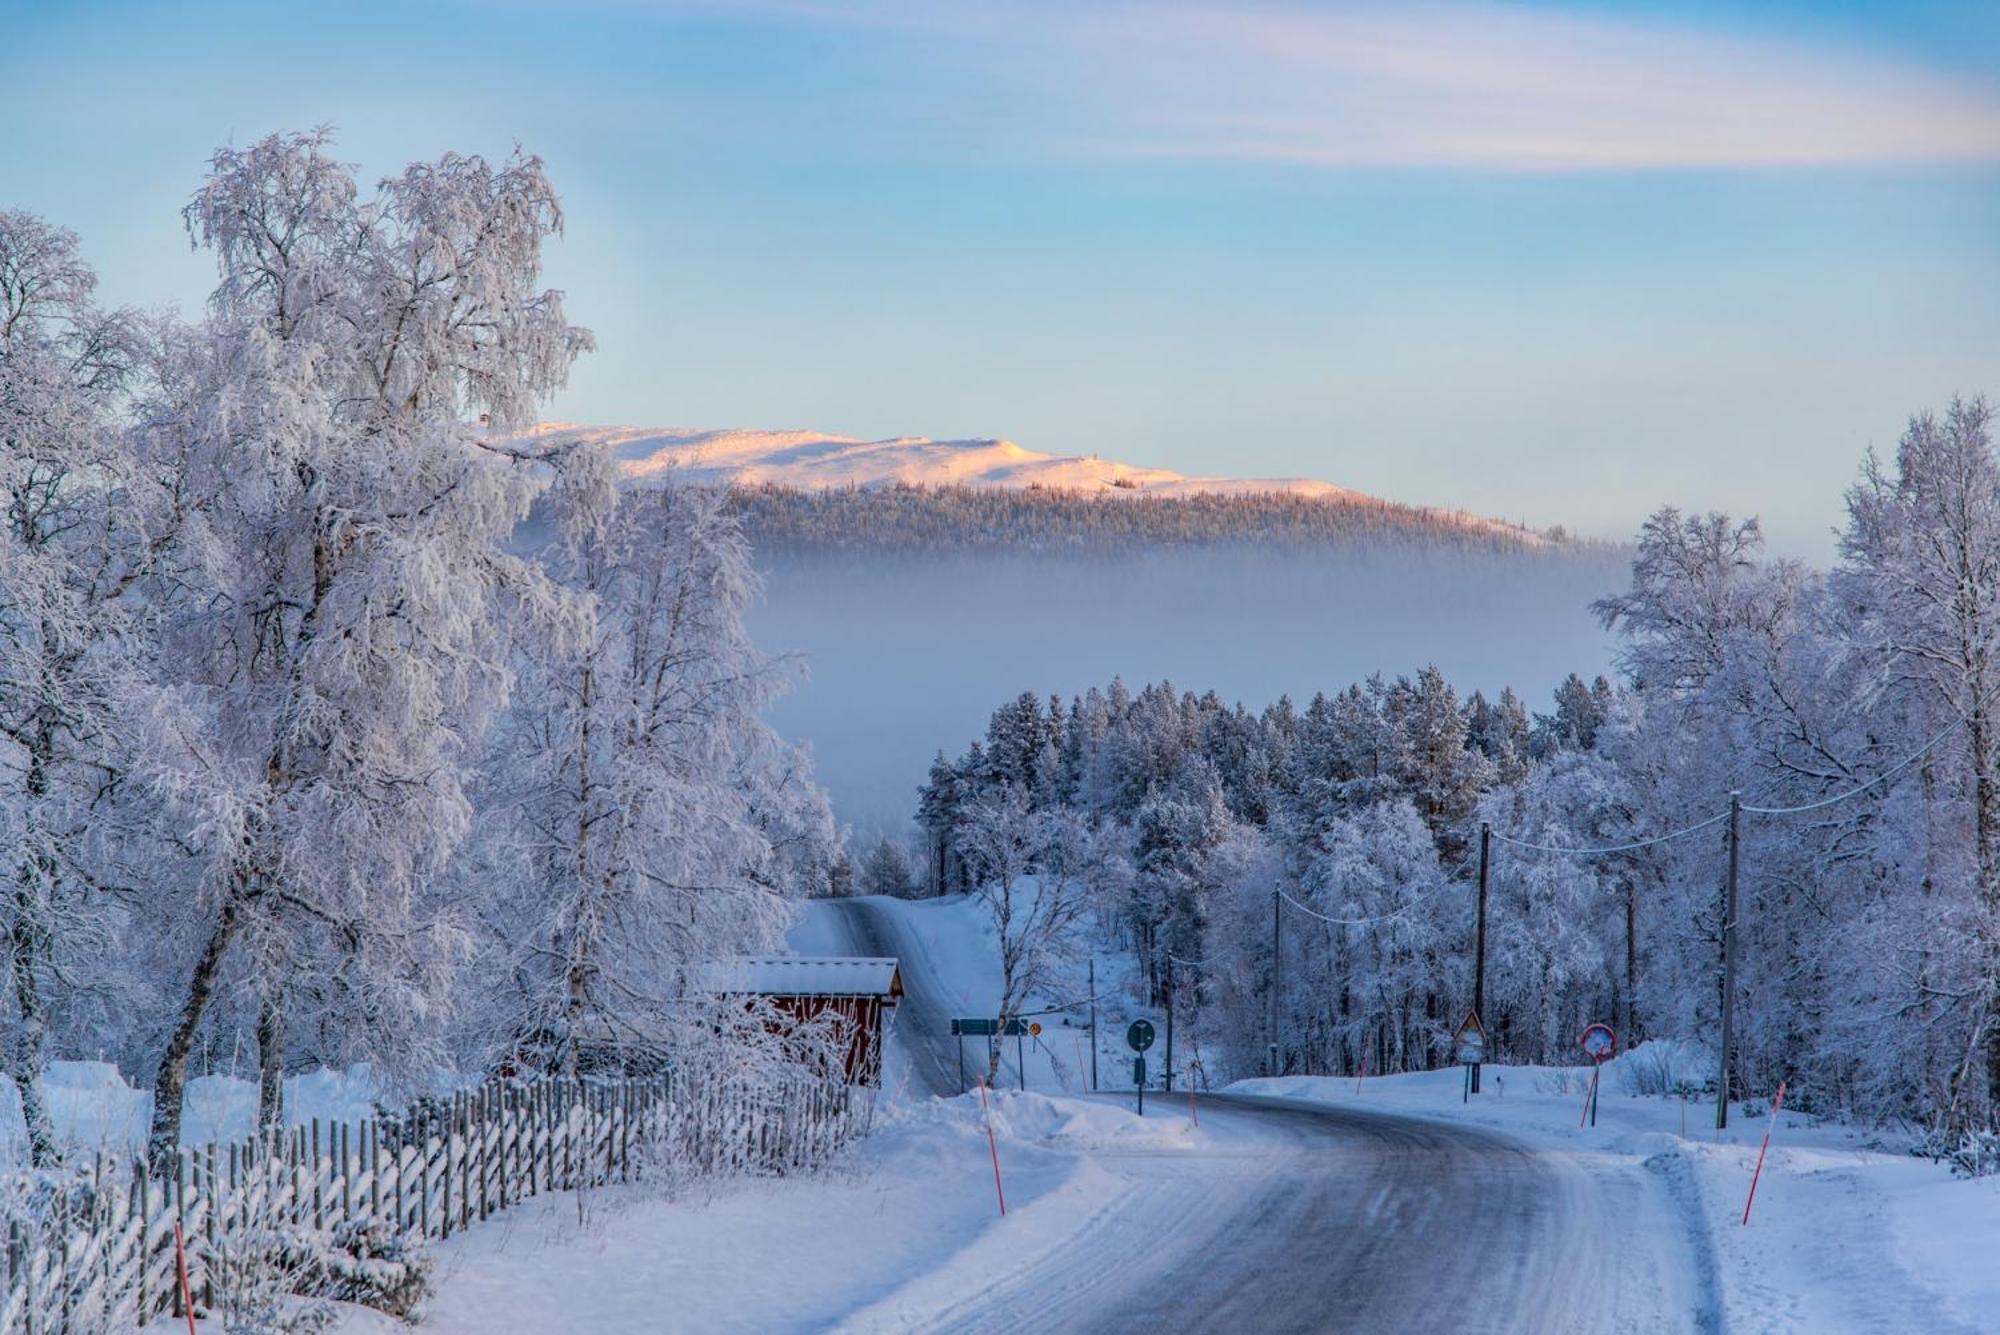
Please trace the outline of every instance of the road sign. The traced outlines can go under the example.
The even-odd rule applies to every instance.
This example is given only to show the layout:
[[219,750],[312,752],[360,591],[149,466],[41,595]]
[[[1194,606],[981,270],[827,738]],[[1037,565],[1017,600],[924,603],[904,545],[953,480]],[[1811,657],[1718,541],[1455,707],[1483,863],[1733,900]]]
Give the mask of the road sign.
[[1608,1060],[1616,1053],[1617,1039],[1613,1030],[1607,1025],[1596,1023],[1587,1027],[1579,1037],[1579,1045],[1596,1062],[1601,1063]]
[[951,1033],[956,1036],[1016,1036],[1038,1031],[1038,1026],[1032,1029],[1028,1024],[1018,1019],[1008,1021],[1003,1031],[998,1019],[973,1017],[969,1018],[955,1018],[951,1020]]
[[1155,1040],[1154,1027],[1149,1020],[1139,1019],[1131,1023],[1127,1031],[1128,1045],[1136,1052],[1142,1053],[1150,1048]]
[[1038,1022],[1031,1022],[1028,1026],[1028,1032],[1030,1036],[1038,1037],[1042,1031],[1042,1025]]
[[1134,1057],[1134,1085],[1143,1085],[1146,1077],[1146,1061],[1143,1055]]
[[1476,1013],[1470,1011],[1455,1032],[1453,1042],[1458,1061],[1465,1065],[1477,1065],[1483,1062],[1486,1037]]

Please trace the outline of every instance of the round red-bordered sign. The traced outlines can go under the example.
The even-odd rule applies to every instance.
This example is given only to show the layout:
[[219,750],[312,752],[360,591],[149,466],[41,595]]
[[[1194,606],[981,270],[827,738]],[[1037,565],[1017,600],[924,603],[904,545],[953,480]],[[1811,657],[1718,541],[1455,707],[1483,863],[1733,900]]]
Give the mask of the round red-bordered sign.
[[1579,1045],[1598,1063],[1608,1060],[1615,1054],[1617,1047],[1617,1036],[1609,1026],[1599,1023],[1594,1023],[1586,1028],[1579,1037]]

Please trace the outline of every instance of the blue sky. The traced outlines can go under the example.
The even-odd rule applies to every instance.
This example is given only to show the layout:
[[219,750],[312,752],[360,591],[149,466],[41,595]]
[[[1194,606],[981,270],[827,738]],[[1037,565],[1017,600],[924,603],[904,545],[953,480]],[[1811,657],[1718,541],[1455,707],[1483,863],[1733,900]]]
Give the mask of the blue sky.
[[1762,513],[1780,548],[1820,557],[1863,448],[1890,446],[1909,411],[2000,385],[2000,12],[1985,3],[1310,4],[755,3],[54,4],[1,0],[0,80],[14,89],[0,135],[0,204],[40,211],[82,233],[110,300],[197,306],[209,276],[175,218],[212,146],[327,121],[368,176],[453,148],[499,155],[517,141],[548,158],[570,216],[548,269],[601,344],[550,413],[573,420],[816,428],[860,434],[988,435],[1199,472],[1315,475],[1386,495],[1623,536],[1657,503]]

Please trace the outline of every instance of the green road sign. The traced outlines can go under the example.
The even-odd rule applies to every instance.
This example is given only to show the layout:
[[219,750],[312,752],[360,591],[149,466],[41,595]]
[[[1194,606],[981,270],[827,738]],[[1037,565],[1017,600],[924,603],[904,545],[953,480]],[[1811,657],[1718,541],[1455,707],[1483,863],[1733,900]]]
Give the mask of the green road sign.
[[1146,1060],[1142,1055],[1134,1057],[1134,1080],[1135,1086],[1143,1086],[1146,1078]]
[[1150,1048],[1155,1040],[1155,1032],[1150,1020],[1140,1019],[1131,1023],[1127,1031],[1128,1045],[1136,1052],[1142,1053]]
[[955,1018],[951,1020],[951,1033],[955,1036],[997,1036],[1003,1034],[1010,1036],[1024,1035],[1032,1031],[1028,1023],[1018,1019],[1010,1020],[1003,1030],[997,1018]]

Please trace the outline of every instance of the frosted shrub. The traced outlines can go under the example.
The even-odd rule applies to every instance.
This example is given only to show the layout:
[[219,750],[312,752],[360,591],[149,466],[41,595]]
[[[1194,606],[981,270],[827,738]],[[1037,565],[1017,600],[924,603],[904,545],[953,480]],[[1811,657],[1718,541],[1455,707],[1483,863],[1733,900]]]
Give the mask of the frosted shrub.
[[1922,1138],[1911,1152],[1915,1155],[1946,1162],[1954,1175],[1964,1177],[1984,1177],[2000,1174],[2000,1133],[1985,1131],[1965,1131],[1955,1137],[1943,1131],[1933,1131]]
[[1590,1073],[1587,1068],[1558,1068],[1534,1076],[1534,1088],[1539,1093],[1557,1095],[1581,1094],[1589,1087]]
[[362,1217],[321,1230],[297,1224],[259,1204],[254,1218],[200,1247],[216,1310],[230,1335],[309,1335],[327,1328],[337,1315],[334,1301],[365,1305],[395,1316],[407,1316],[428,1291],[432,1262],[415,1240],[396,1231],[388,1220]]
[[852,1021],[830,1010],[803,1022],[758,1001],[729,998],[701,1008],[704,1023],[692,1025],[675,1048],[670,1099],[648,1138],[648,1175],[671,1186],[748,1174],[792,1175],[823,1170],[843,1145],[865,1130],[872,1111],[872,1091],[845,1084],[845,1064],[853,1034]]

